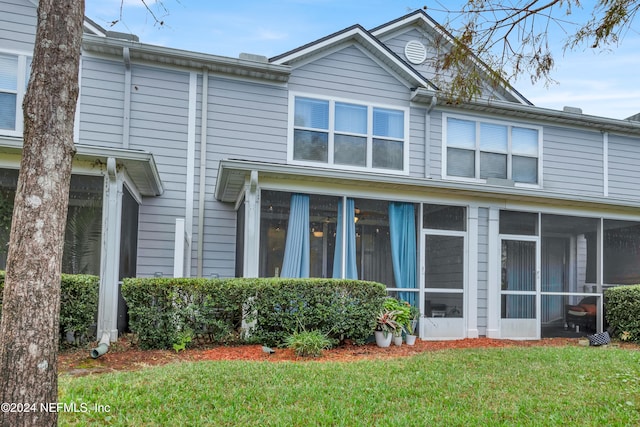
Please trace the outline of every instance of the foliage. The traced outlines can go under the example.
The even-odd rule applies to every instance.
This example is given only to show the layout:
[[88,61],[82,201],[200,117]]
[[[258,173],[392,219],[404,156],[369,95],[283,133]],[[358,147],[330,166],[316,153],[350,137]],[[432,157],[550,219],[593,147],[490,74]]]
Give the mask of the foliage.
[[110,411],[63,411],[60,415],[60,425],[158,426],[162,425],[271,426],[415,426],[419,425],[440,426],[640,426],[640,352],[626,349],[571,346],[563,347],[527,347],[444,350],[403,358],[349,362],[297,363],[278,363],[227,361],[184,363],[124,372],[85,376],[61,375],[59,383],[59,402],[110,405]]
[[396,326],[394,329],[394,334],[399,335],[404,331],[408,332],[410,328],[413,332],[411,312],[411,305],[406,302],[398,300],[392,297],[386,297],[384,304],[384,309],[389,313],[393,313],[393,319],[395,320]]
[[607,289],[605,292],[606,306],[606,317],[609,324],[623,340],[640,342],[640,285],[635,285],[631,286],[621,286]]
[[194,339],[212,342],[229,342],[237,339],[243,317],[243,305],[253,291],[254,286],[250,280],[236,279],[193,279],[171,278],[148,278],[130,279],[123,280],[122,294],[129,308],[129,327],[137,336],[140,347],[144,349],[157,348],[171,349],[174,344],[182,345],[184,330],[192,331]]
[[185,350],[188,345],[192,342],[193,336],[193,332],[189,329],[185,329],[187,330],[182,331],[177,334],[177,340],[173,343],[173,348],[177,353],[181,350]]
[[381,308],[385,293],[384,285],[360,281],[325,279],[252,279],[248,278],[216,279],[194,279],[148,278],[144,279],[126,279],[121,290],[129,308],[130,329],[137,334],[139,345],[143,348],[169,348],[180,341],[180,331],[191,329],[196,339],[211,342],[231,342],[243,339],[271,346],[283,345],[289,335],[300,328],[319,331],[338,341],[349,339],[357,343],[364,343],[375,326],[375,313]]
[[385,337],[389,333],[394,333],[396,330],[401,328],[396,319],[398,312],[393,310],[383,309],[378,315],[376,319],[376,331],[380,331],[384,332]]
[[[94,338],[95,328],[95,324],[98,308],[99,280],[98,276],[86,275],[76,275],[62,274],[61,279],[60,320],[60,337],[59,341],[61,345],[66,342],[66,335],[68,331],[74,335],[74,344],[78,345],[89,342]],[[0,315],[2,311],[2,300],[5,275],[5,271],[0,271]]]
[[296,355],[303,357],[318,357],[322,355],[322,350],[331,348],[333,344],[332,340],[324,333],[318,330],[306,331],[304,330],[300,332],[295,332],[286,339],[285,343],[288,348],[293,349]]
[[[592,48],[602,48],[619,43],[626,32],[632,30],[632,24],[640,7],[638,0],[625,0],[621,1],[597,0],[585,14],[581,0],[517,0],[505,6],[503,0],[468,0],[460,10],[445,9],[448,17],[437,50],[440,54],[433,60],[437,73],[433,81],[444,91],[450,102],[466,102],[480,95],[487,81],[495,88],[521,75],[529,75],[533,83],[541,79],[547,83],[552,82],[551,73],[554,67],[555,55],[550,46],[558,45],[558,39],[549,40],[550,34],[560,33],[565,34],[564,49],[575,49],[584,44]],[[483,60],[472,60],[474,54]]]
[[386,293],[385,286],[378,283],[354,280],[328,279],[298,279],[273,278],[258,280],[255,296],[251,301],[248,321],[255,320],[255,327],[251,330],[250,341],[276,346],[282,345],[290,334],[299,329],[300,325],[307,330],[317,330],[327,334],[330,338],[341,342],[348,339],[357,344],[364,344],[371,335],[376,323],[376,315],[381,309]]

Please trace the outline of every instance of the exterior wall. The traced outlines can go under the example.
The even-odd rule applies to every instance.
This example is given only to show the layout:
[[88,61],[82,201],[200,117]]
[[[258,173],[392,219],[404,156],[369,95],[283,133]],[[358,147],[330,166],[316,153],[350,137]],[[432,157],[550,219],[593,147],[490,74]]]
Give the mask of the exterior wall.
[[580,194],[598,197],[604,195],[604,172],[603,141],[602,134],[598,132],[588,131],[550,126],[545,126],[543,130],[544,141],[543,146],[543,186],[545,190],[570,194]]
[[477,300],[477,318],[479,334],[486,335],[487,319],[488,265],[489,259],[488,255],[489,225],[489,208],[480,208],[478,211],[478,243],[477,252],[478,264],[477,287],[478,291]]
[[218,76],[210,76],[208,89],[207,160],[207,174],[205,204],[203,264],[203,275],[207,277],[216,274],[222,277],[233,277],[235,273],[236,217],[234,206],[216,201],[213,194],[217,178],[219,161],[225,159],[239,159],[277,163],[286,163],[287,149],[287,128],[288,94],[285,86],[247,82]]
[[608,190],[609,196],[624,199],[636,199],[640,198],[640,188],[638,184],[640,177],[640,143],[637,138],[633,138],[617,135],[608,135]]
[[289,83],[290,90],[355,100],[379,104],[387,104],[393,106],[407,107],[410,99],[410,89],[401,83],[361,50],[354,46],[348,46],[338,51],[293,70]]
[[124,63],[102,59],[83,56],[81,64],[82,68],[81,75],[79,140],[81,143],[111,148],[123,148],[124,83]]
[[0,40],[2,40],[2,49],[6,49],[23,52],[32,52],[35,39],[37,15],[36,14],[36,6],[27,0],[0,0],[0,31]]

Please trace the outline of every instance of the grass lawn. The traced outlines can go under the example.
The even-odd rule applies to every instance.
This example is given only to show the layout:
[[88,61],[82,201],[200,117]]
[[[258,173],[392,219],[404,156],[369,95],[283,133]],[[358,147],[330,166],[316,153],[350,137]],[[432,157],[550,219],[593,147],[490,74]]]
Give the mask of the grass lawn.
[[77,406],[78,412],[60,412],[59,425],[184,426],[305,426],[311,425],[352,426],[476,426],[520,425],[617,426],[640,425],[640,351],[611,348],[576,347],[529,347],[437,351],[401,359],[350,362],[244,362],[240,361],[179,363],[137,371],[76,377],[61,375],[59,383],[59,401]]

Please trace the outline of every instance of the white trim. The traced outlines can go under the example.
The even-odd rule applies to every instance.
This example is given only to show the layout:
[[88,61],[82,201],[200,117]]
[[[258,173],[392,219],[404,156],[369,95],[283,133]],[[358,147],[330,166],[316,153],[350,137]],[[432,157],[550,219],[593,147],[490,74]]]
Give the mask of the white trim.
[[500,291],[501,283],[500,260],[499,215],[500,209],[496,207],[490,207],[488,216],[487,245],[487,317],[486,336],[489,338],[500,338]]
[[197,244],[197,264],[196,277],[203,277],[204,228],[204,219],[206,191],[207,163],[208,114],[209,106],[208,100],[209,80],[209,73],[205,68],[202,72],[201,115],[200,146],[200,169],[199,186],[198,209]]
[[608,198],[609,194],[609,132],[603,132],[603,196]]
[[[530,188],[539,189],[543,188],[543,126],[529,124],[520,122],[503,120],[498,120],[477,115],[463,114],[442,113],[442,143],[441,147],[442,155],[441,178],[445,180],[476,183],[488,183],[487,179],[479,178],[480,174],[480,152],[482,151],[480,145],[480,127],[481,123],[485,123],[494,124],[507,127],[508,131],[507,136],[508,144],[508,148],[506,152],[499,151],[495,150],[490,152],[502,153],[507,155],[507,181],[512,182],[514,187]],[[475,140],[474,157],[475,177],[469,177],[449,176],[447,173],[447,148],[448,118],[475,122]],[[514,182],[512,179],[512,128],[520,128],[529,129],[537,131],[538,141],[538,150],[537,157],[529,156],[522,157],[537,158],[537,174],[538,182],[535,184]]]
[[[317,167],[350,171],[362,171],[375,172],[396,175],[409,175],[410,169],[410,107],[367,102],[367,101],[321,95],[311,93],[291,91],[289,95],[287,145],[287,163],[294,165]],[[377,108],[398,111],[402,111],[404,124],[403,131],[404,135],[402,139],[390,137],[381,137],[380,139],[403,142],[403,169],[399,170],[379,168],[368,166],[363,167],[333,163],[335,126],[335,103],[344,103],[367,107],[367,146],[366,165],[372,165],[372,151],[374,135],[373,134],[373,110]],[[329,123],[326,132],[328,136],[327,151],[327,162],[294,160],[294,139],[295,101],[296,97],[314,99],[329,102]]]
[[465,303],[466,335],[469,338],[476,338],[479,336],[478,325],[478,239],[479,211],[478,206],[471,205],[467,207],[467,238],[468,242],[465,254],[467,255],[467,287],[464,299]]
[[23,117],[23,103],[27,88],[28,81],[27,76],[27,59],[32,57],[32,52],[26,53],[21,51],[1,49],[0,51],[0,55],[4,55],[17,58],[16,81],[16,90],[1,90],[2,93],[16,94],[16,114],[14,120],[15,129],[0,129],[0,136],[7,136],[22,137],[24,128]]

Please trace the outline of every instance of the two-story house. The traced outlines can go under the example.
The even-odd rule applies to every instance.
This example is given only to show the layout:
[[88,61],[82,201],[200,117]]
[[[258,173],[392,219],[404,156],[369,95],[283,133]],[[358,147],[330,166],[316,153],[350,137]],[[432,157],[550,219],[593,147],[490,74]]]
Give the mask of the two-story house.
[[[481,337],[528,339],[585,331],[577,317],[590,316],[596,328],[602,328],[603,288],[640,282],[640,174],[640,122],[583,115],[577,110],[559,111],[535,107],[509,85],[487,89],[482,97],[463,104],[447,104],[433,80],[435,51],[449,35],[423,11],[417,11],[370,30],[355,25],[270,59],[252,55],[231,58],[142,44],[132,36],[107,32],[88,19],[85,25],[75,137],[78,153],[74,163],[64,271],[100,274],[101,282],[98,328],[115,338],[125,324],[117,283],[124,277],[180,276],[201,277],[347,277],[386,283],[390,293],[418,306],[421,312],[420,335],[424,340]],[[12,202],[22,142],[21,103],[28,79],[35,32],[35,2],[28,0],[0,0],[0,195],[4,207]],[[0,240],[7,241],[6,224],[1,224]],[[586,298],[591,304],[566,310]]]

